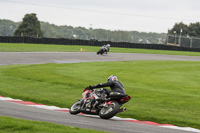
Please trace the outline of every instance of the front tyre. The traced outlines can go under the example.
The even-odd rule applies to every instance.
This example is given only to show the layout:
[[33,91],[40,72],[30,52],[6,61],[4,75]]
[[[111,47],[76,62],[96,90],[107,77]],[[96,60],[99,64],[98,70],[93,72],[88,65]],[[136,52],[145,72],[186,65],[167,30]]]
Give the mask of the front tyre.
[[102,108],[99,113],[100,118],[105,119],[109,119],[116,115],[118,112],[120,108],[120,106],[118,102],[113,101],[113,102],[110,103],[112,104],[109,104]]
[[98,54],[96,55],[101,54],[102,49],[100,49],[97,53]]
[[71,115],[72,114],[76,114],[80,113],[81,103],[81,101],[78,101],[76,102],[71,106],[69,111]]

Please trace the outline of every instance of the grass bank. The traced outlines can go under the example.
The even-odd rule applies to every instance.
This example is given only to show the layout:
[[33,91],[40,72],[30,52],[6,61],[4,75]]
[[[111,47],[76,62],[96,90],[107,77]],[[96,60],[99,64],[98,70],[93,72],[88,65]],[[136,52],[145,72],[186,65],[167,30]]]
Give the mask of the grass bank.
[[[93,46],[84,46],[66,45],[57,45],[39,44],[31,44],[5,43],[0,43],[0,52],[80,52],[81,47],[84,53],[85,52],[97,52],[100,48],[101,47]],[[140,53],[153,54],[157,54],[174,55],[178,55],[195,56],[200,56],[200,52],[190,52],[178,51],[160,50],[141,49],[131,48],[121,48],[111,47],[111,48],[110,52],[127,53]]]
[[12,117],[6,117],[0,116],[0,132],[3,133],[95,133],[106,133],[106,132],[94,130],[85,129],[74,127],[65,126],[51,123],[48,122],[32,121],[20,119],[10,118]]
[[82,90],[89,85],[93,85],[99,83],[106,82],[107,78],[108,77],[113,74],[118,76],[119,80],[124,84],[127,93],[132,96],[132,100],[125,105],[128,110],[117,116],[124,117],[134,118],[139,120],[152,121],[160,123],[167,123],[182,126],[192,127],[200,129],[200,92],[199,90],[200,86],[199,82],[200,76],[200,62],[190,61],[124,61],[120,62],[97,62],[83,63],[61,64],[51,64],[29,65],[20,65],[0,66],[0,95],[7,96],[14,98],[18,98],[23,100],[50,105],[55,105],[61,107],[70,107],[75,101],[81,97]]

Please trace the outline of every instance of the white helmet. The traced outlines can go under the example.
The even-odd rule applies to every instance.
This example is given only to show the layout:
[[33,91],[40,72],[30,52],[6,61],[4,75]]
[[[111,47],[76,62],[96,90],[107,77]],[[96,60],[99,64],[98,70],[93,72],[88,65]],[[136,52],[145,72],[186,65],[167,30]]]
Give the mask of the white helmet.
[[117,76],[113,75],[111,75],[108,79],[108,81],[118,81],[118,80]]

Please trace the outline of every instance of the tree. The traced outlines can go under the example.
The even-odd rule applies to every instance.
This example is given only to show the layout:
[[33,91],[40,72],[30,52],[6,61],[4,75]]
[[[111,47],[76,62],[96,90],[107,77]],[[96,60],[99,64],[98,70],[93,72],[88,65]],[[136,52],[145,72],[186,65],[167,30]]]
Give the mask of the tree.
[[189,28],[188,26],[189,35],[192,36],[198,36],[199,38],[200,34],[200,23],[198,22],[196,23],[190,23]]
[[176,34],[180,34],[181,28],[182,30],[182,35],[187,35],[188,33],[188,26],[182,22],[178,23],[175,23],[174,27],[170,30],[168,30],[168,34],[174,34],[174,30],[176,33]]
[[200,22],[192,23],[189,24],[189,26],[186,25],[182,22],[178,23],[177,22],[171,30],[168,30],[168,34],[174,34],[174,31],[176,31],[176,34],[180,34],[181,28],[182,30],[182,35],[187,35],[191,36],[200,37]]
[[[100,41],[107,41],[118,42],[120,41],[138,43],[148,43],[146,42],[157,44],[161,38],[161,34],[159,33],[149,33],[134,31],[111,30],[105,29],[92,29],[92,30],[82,27],[74,27],[65,25],[61,26],[58,26],[54,24],[50,24],[47,22],[40,22],[43,37],[50,38],[59,38],[78,39],[82,39],[86,40],[91,39],[96,39]],[[21,36],[22,32],[25,36],[37,36],[35,32],[33,35],[27,35],[23,30],[23,32],[16,31],[17,27],[23,22],[18,23],[7,20],[1,20],[0,18],[0,36],[15,35]],[[162,33],[163,38],[166,38],[166,34]],[[18,34],[14,34],[14,30],[16,33],[19,32]],[[143,40],[143,42],[140,41]]]
[[9,36],[13,35],[13,33],[18,26],[20,24],[10,21],[11,20],[7,20],[3,19],[5,20],[0,20],[0,36]]
[[14,35],[19,36],[28,36],[37,37],[41,37],[43,36],[43,32],[41,30],[40,22],[38,20],[36,16],[37,15],[33,13],[31,14],[26,14],[25,17],[24,17],[22,22],[15,31],[14,34]]

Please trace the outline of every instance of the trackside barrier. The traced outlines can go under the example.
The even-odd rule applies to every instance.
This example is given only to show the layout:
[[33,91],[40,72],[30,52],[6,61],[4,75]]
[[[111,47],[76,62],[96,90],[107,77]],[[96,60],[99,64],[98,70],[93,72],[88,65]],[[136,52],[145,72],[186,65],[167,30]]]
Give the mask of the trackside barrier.
[[6,36],[0,36],[0,43],[21,43],[40,44],[47,44],[66,45],[73,45],[92,46],[101,46],[108,43],[112,46],[110,47],[130,48],[150,49],[159,50],[166,50],[181,51],[200,52],[200,48],[193,48],[187,47],[173,46],[161,44],[142,44],[138,43],[122,42],[101,41],[95,40],[85,40],[75,39],[57,38],[42,38],[28,37],[24,37]]

